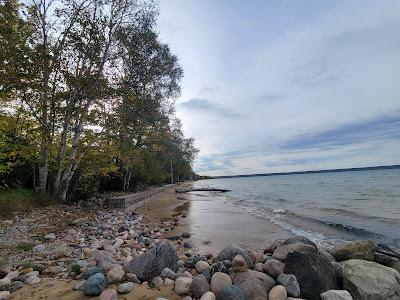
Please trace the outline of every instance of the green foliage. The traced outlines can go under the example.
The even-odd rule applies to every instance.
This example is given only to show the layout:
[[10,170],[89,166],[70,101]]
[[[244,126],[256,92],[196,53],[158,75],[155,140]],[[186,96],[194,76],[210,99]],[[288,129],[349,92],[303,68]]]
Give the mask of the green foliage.
[[19,251],[28,252],[33,250],[34,246],[34,244],[25,242],[20,242],[17,246],[17,248]]
[[0,215],[8,216],[12,211],[20,211],[29,210],[33,207],[37,207],[50,205],[54,201],[50,195],[42,194],[40,195],[35,193],[31,190],[25,189],[20,189],[4,190],[0,189]]

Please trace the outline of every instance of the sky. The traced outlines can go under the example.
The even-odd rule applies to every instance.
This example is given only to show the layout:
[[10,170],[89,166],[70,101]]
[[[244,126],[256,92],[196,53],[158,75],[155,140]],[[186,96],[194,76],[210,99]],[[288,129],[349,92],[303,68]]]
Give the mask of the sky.
[[182,94],[176,101],[176,114],[182,121],[185,135],[195,138],[200,153],[194,165],[195,172],[202,175],[229,175],[296,171],[400,164],[400,1],[352,1],[344,0],[328,1],[296,0],[252,1],[226,0],[160,0],[159,30],[162,41],[169,44],[172,52],[178,56],[185,73],[182,83]]

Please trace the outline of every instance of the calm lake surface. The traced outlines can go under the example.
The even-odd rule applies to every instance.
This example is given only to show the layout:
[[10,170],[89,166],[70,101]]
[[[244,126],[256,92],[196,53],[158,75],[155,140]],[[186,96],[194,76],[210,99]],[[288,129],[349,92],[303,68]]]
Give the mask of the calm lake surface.
[[320,245],[329,246],[346,241],[358,239],[371,239],[378,242],[387,244],[400,251],[400,169],[392,169],[390,170],[374,170],[328,173],[271,176],[202,180],[195,183],[194,187],[215,187],[231,189],[229,193],[210,193],[214,198],[222,199],[230,204],[243,208],[243,213],[249,213],[263,219],[268,220],[295,234],[308,237]]

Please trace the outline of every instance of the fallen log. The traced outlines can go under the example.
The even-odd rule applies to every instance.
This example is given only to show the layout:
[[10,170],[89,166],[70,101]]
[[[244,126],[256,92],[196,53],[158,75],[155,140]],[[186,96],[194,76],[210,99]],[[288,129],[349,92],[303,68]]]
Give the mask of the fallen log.
[[176,193],[180,193],[197,192],[209,191],[212,192],[221,192],[223,193],[231,191],[227,189],[211,188],[189,188],[187,189],[175,189]]

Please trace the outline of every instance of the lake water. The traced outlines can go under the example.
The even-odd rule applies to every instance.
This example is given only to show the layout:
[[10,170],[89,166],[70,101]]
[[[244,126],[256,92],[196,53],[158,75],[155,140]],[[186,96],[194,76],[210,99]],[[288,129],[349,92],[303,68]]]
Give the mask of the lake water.
[[360,239],[371,239],[378,242],[387,244],[400,251],[400,169],[392,169],[390,170],[374,170],[343,172],[250,177],[218,179],[202,180],[195,183],[194,187],[213,187],[230,189],[232,191],[225,193],[212,193],[213,197],[224,200],[232,205],[243,208],[243,213],[248,213],[263,219],[266,219],[297,235],[306,236],[322,246],[329,246],[346,241]]

